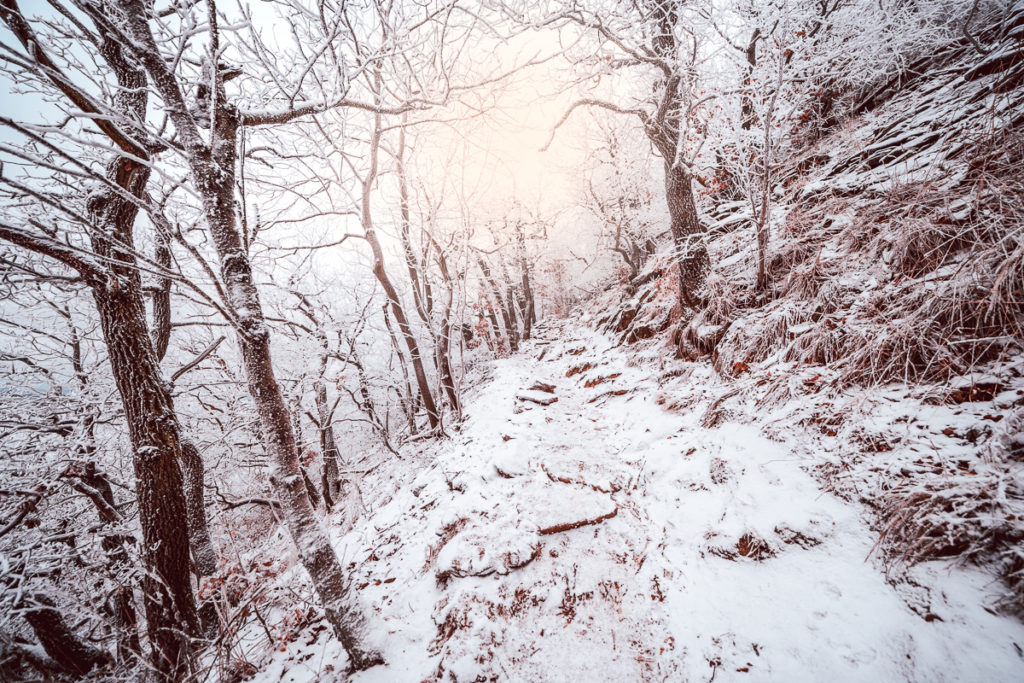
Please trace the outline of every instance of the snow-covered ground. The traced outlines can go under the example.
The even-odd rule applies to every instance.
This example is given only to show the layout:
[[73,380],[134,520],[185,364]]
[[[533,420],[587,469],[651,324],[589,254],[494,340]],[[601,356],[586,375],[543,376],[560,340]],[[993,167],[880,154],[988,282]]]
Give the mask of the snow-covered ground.
[[[494,363],[467,398],[466,419],[451,437],[403,454],[410,479],[389,501],[370,511],[337,545],[346,562],[354,562],[374,641],[389,662],[352,678],[363,683],[425,680],[590,681],[686,680],[865,681],[1024,681],[1024,623],[985,608],[998,586],[983,572],[932,561],[888,579],[872,549],[879,535],[869,528],[867,508],[823,491],[810,472],[815,459],[801,430],[770,430],[731,421],[710,429],[699,425],[703,410],[665,410],[659,394],[658,369],[628,346],[574,323],[543,327],[520,354]],[[344,656],[336,643],[323,638],[294,643],[261,672],[260,680],[326,680],[343,676]]]

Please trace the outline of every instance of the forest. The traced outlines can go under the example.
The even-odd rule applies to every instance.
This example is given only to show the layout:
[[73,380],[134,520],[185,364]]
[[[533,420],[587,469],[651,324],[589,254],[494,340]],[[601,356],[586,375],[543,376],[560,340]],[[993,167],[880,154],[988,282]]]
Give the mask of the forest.
[[1024,3],[1020,0],[0,0],[0,681],[249,681],[1024,681]]

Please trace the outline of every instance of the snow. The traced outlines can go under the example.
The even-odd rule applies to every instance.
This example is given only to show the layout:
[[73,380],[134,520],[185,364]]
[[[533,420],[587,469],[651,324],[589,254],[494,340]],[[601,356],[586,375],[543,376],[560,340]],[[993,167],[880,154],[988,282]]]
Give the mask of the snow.
[[[948,191],[946,210],[953,221],[968,220],[981,200],[961,187],[968,169],[964,139],[1007,123],[1020,107],[1016,93],[992,93],[992,78],[964,79],[972,57],[913,86],[805,152],[828,160],[800,173],[789,206],[812,207],[804,235],[784,222],[786,194],[772,207],[773,249],[822,230],[816,261],[840,310],[809,321],[806,302],[780,301],[737,315],[717,352],[763,333],[780,337],[763,355],[744,363],[741,376],[724,380],[706,363],[674,362],[662,339],[631,347],[580,325],[622,309],[616,291],[566,323],[544,323],[519,355],[477,368],[467,383],[466,418],[446,439],[406,447],[383,481],[364,482],[368,511],[336,545],[352,566],[373,639],[389,663],[353,676],[356,681],[492,680],[883,681],[1024,681],[1024,623],[995,609],[1007,592],[992,556],[925,562],[910,566],[899,563],[900,539],[880,540],[894,505],[913,506],[912,493],[958,491],[965,502],[993,490],[1000,508],[971,518],[935,511],[947,528],[972,525],[989,540],[1024,517],[1024,464],[988,450],[1020,444],[1024,363],[1013,353],[948,385],[888,385],[839,390],[837,367],[784,361],[787,342],[841,324],[862,339],[899,332],[864,324],[872,309],[913,289],[942,294],[965,264],[954,260],[912,280],[889,277],[901,254],[895,241],[874,252],[891,267],[861,267],[840,238],[879,211],[901,206],[890,195],[919,183]],[[266,680],[312,680],[345,668],[339,647],[323,635],[279,653]],[[708,235],[727,243],[750,214],[746,202],[721,203],[707,215]],[[951,401],[935,395],[984,381],[1005,386],[989,400]],[[664,317],[669,306],[639,290],[628,304],[642,324]],[[749,268],[751,251],[741,245],[715,261],[717,276]],[[698,321],[693,328],[701,338],[721,329]]]
[[[466,400],[467,419],[450,438],[402,453],[411,481],[366,515],[338,544],[340,555],[356,562],[361,599],[372,633],[388,664],[352,676],[359,682],[498,679],[512,681],[625,680],[808,681],[833,680],[1010,681],[1024,678],[1024,624],[986,609],[994,593],[990,574],[933,561],[889,578],[871,551],[878,537],[863,506],[822,491],[811,467],[833,456],[796,426],[801,406],[787,405],[785,415],[766,414],[761,423],[733,421],[713,430],[700,427],[709,392],[701,371],[670,391],[690,385],[690,405],[667,412],[659,403],[659,381],[654,364],[603,334],[566,325],[541,327],[545,352],[532,342],[517,356],[494,363],[492,378],[479,384]],[[260,680],[314,680],[344,669],[344,659],[336,645],[324,636],[279,654]],[[517,396],[536,382],[555,384],[558,401],[546,406],[519,401]],[[861,428],[883,429],[904,406],[880,399],[891,411],[863,418]],[[574,528],[542,534],[542,529],[582,522]],[[617,373],[621,375],[587,388],[587,381]],[[566,378],[568,370],[587,364],[595,367]]]

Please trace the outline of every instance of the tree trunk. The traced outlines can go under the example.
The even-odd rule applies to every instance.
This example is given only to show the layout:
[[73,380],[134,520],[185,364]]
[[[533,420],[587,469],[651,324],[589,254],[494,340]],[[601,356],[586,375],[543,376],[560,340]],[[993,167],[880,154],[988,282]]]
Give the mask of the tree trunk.
[[484,298],[486,308],[484,313],[490,326],[493,331],[494,339],[486,338],[486,342],[490,350],[497,352],[499,348],[496,343],[500,333],[500,329],[497,317],[494,311],[494,304],[489,297]]
[[[86,201],[93,250],[105,268],[102,281],[90,281],[114,378],[121,398],[132,446],[137,499],[143,543],[142,556],[146,571],[142,582],[150,641],[154,645],[153,667],[170,678],[185,675],[188,651],[187,636],[198,632],[195,603],[188,575],[188,540],[185,528],[186,513],[180,467],[179,429],[167,389],[163,383],[146,320],[145,304],[134,250],[133,229],[138,207],[133,198],[142,201],[150,173],[149,152],[133,139],[133,127],[146,119],[148,91],[145,73],[122,53],[123,43],[110,34],[108,16],[101,16],[97,5],[83,5],[99,32],[98,51],[118,83],[110,103],[120,117],[115,124],[105,116],[92,119],[99,129],[119,148],[130,153],[118,153],[107,166],[106,177],[114,187],[100,185]],[[86,118],[97,111],[95,105],[77,91],[51,61],[14,0],[3,0],[0,16],[56,89],[68,97]]]
[[198,577],[211,576],[216,572],[218,553],[210,534],[206,514],[204,489],[205,469],[202,457],[192,440],[182,439],[182,461],[184,472],[184,484],[188,514],[188,528],[195,572]]
[[536,320],[534,295],[532,289],[526,250],[525,234],[521,223],[516,222],[516,233],[522,291],[520,295],[520,311],[523,321],[523,339],[531,339],[532,325]]
[[[194,443],[189,439],[182,439],[182,460],[190,545],[194,572],[197,578],[212,576],[216,573],[219,554],[210,534],[206,513],[204,489],[205,475],[205,467],[202,457]],[[219,621],[215,604],[212,599],[199,604],[198,615],[203,632],[208,636],[216,632]]]
[[677,256],[679,275],[679,297],[683,306],[696,310],[703,306],[705,300],[704,285],[710,263],[709,256],[703,240],[704,229],[698,216],[689,173],[680,166],[673,166],[670,159],[666,158],[665,165],[665,175],[666,195],[670,218],[670,225]]
[[[692,188],[691,176],[679,157],[683,150],[681,144],[688,122],[684,119],[686,109],[680,92],[685,86],[682,72],[678,70],[667,72],[660,83],[662,91],[657,113],[645,119],[645,132],[664,159],[666,196],[679,273],[679,296],[681,305],[696,311],[705,304],[704,284],[710,264],[709,256],[703,240],[704,228],[699,219]],[[660,0],[646,0],[645,4],[655,25],[651,43],[655,54],[668,63],[675,62],[682,47],[677,39],[678,5]]]
[[514,316],[510,316],[509,311],[506,307],[500,290],[497,283],[492,276],[490,269],[482,257],[478,256],[477,262],[486,282],[490,289],[497,308],[501,316],[505,331],[509,344],[509,350],[513,353],[517,352],[518,348],[518,336],[515,324]]
[[427,376],[418,343],[407,318],[397,292],[386,271],[382,249],[374,231],[370,200],[372,187],[377,175],[378,154],[382,128],[380,114],[376,114],[371,142],[371,164],[362,183],[362,227],[373,254],[373,273],[384,290],[389,302],[400,333],[406,342],[420,396],[427,413],[431,428],[436,428],[440,423],[440,418]]
[[315,383],[314,389],[318,418],[318,426],[323,464],[323,483],[324,497],[328,507],[332,507],[335,501],[340,501],[339,452],[336,444],[331,411],[328,404],[326,384],[322,378]]
[[445,255],[431,234],[430,240],[437,255],[437,260],[446,289],[448,294],[442,314],[440,336],[437,343],[437,361],[442,387],[445,392],[450,406],[456,414],[461,415],[461,407],[452,369],[451,362],[451,312],[453,301],[455,285],[449,272]]
[[411,434],[415,435],[418,430],[416,422],[416,415],[418,407],[415,403],[404,354],[391,324],[387,303],[383,307],[383,315],[392,345],[396,353],[403,378],[403,385],[405,392],[403,398],[403,406],[408,422]]
[[[158,361],[163,359],[168,348],[171,331],[171,280],[167,277],[161,277],[158,284],[152,300],[152,336],[155,353]],[[158,265],[169,270],[172,265],[172,254],[170,246],[170,237],[160,225],[155,225],[155,229],[157,242],[154,259]]]
[[426,373],[418,343],[405,314],[398,295],[385,270],[382,250],[372,228],[366,234],[374,254],[373,273],[384,290],[390,304],[392,313],[401,335],[405,340],[419,393],[428,417],[431,428],[437,427],[440,422],[439,415]]
[[47,654],[67,673],[80,677],[84,676],[95,668],[106,666],[111,663],[109,656],[103,651],[95,648],[79,639],[65,621],[64,616],[52,599],[43,593],[33,592],[23,596],[19,605],[20,611],[35,633]]
[[[430,328],[430,309],[425,305],[429,303],[421,293],[421,283],[420,264],[412,244],[408,185],[404,166],[405,138],[405,127],[400,127],[399,132],[399,140],[398,149],[395,155],[399,185],[400,207],[400,236],[413,293],[415,307],[423,323]],[[407,115],[403,115],[403,123],[407,122]]]
[[[368,668],[382,661],[378,654],[365,650],[363,618],[353,604],[354,598],[349,580],[312,505],[301,465],[290,413],[274,371],[270,346],[270,338],[249,259],[238,228],[234,208],[235,167],[238,126],[237,113],[223,100],[224,95],[221,89],[210,94],[219,100],[211,138],[215,141],[212,149],[199,142],[193,127],[188,160],[220,264],[221,275],[229,305],[234,315],[238,341],[251,395],[258,415],[271,467],[271,480],[286,524],[298,551],[299,560],[309,574],[334,632],[348,653],[352,669]],[[163,96],[172,101],[181,98],[176,83],[169,79],[147,26],[140,26],[134,25],[135,38],[152,54],[145,62]],[[176,122],[188,126],[187,121],[179,116]]]
[[753,98],[750,92],[752,74],[757,62],[757,43],[761,37],[760,28],[755,28],[745,49],[745,54],[747,65],[744,69],[744,74],[742,82],[743,90],[741,97],[741,125],[744,130],[749,130],[756,120]]
[[[137,206],[109,190],[91,197],[88,210],[96,228],[93,238],[95,252],[111,260],[113,274],[107,286],[92,288],[113,374],[122,400],[134,452],[133,460],[145,563],[154,570],[143,578],[148,632],[154,645],[157,670],[170,677],[179,677],[185,670],[188,648],[186,636],[199,633],[196,606],[189,577],[189,541],[187,533],[187,512],[180,461],[181,455],[180,430],[170,396],[162,379],[147,324],[139,274],[134,267],[134,256],[116,244],[132,244],[131,234]],[[141,197],[150,168],[122,156],[112,163],[109,176],[120,186]],[[115,236],[117,243],[104,236]]]

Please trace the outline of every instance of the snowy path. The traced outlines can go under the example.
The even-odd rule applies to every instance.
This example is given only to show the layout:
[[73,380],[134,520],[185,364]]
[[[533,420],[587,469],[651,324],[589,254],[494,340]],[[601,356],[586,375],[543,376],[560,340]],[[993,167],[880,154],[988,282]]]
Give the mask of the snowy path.
[[[822,492],[787,445],[768,440],[750,425],[701,430],[695,416],[662,411],[649,369],[631,366],[628,352],[598,334],[561,341],[539,339],[517,357],[497,363],[494,378],[472,396],[462,431],[426,455],[435,463],[346,537],[343,549],[365,574],[364,598],[390,665],[358,675],[358,681],[485,680],[537,681],[656,680],[719,681],[1024,680],[1024,629],[1019,622],[985,611],[986,576],[941,565],[917,567],[913,580],[890,585],[874,560],[865,561],[874,540],[857,507]],[[515,398],[537,381],[555,385],[554,394],[536,390],[525,393],[534,399],[558,398],[548,406]],[[552,528],[601,519],[560,532]]]

